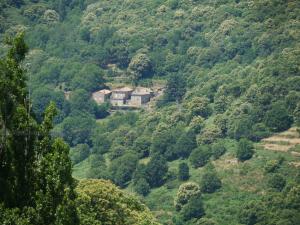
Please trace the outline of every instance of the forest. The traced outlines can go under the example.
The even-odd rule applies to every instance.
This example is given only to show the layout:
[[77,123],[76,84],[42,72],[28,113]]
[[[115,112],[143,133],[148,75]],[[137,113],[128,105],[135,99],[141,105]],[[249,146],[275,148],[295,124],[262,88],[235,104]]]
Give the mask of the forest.
[[[0,5],[0,110],[1,139],[0,152],[0,224],[106,224],[227,225],[238,224],[255,225],[300,225],[300,2],[296,0],[218,0],[111,0],[1,0]],[[136,110],[115,110],[109,103],[97,104],[91,97],[93,92],[122,86],[155,88],[162,85],[164,93],[147,107]]]

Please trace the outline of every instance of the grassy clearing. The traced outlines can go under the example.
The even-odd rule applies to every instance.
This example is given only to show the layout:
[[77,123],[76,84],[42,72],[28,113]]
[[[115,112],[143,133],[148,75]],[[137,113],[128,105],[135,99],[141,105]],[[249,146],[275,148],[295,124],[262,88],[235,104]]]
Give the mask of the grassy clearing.
[[74,177],[78,179],[82,179],[87,177],[87,173],[90,168],[89,160],[87,159],[73,166],[73,175],[72,173],[73,177]]

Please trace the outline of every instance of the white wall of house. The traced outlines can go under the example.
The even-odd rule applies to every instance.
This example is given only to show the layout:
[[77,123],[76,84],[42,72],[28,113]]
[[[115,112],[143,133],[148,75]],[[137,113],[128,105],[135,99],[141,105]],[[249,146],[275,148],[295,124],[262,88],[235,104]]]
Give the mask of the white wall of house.
[[97,102],[96,103],[100,104],[105,102],[105,96],[102,94],[98,93],[94,93],[93,95],[93,99]]

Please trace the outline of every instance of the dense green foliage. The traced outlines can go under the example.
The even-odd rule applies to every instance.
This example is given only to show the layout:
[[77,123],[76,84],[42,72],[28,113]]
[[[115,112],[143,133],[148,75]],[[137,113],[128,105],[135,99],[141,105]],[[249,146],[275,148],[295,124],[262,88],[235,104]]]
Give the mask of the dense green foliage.
[[178,176],[179,180],[184,181],[188,180],[189,178],[189,167],[187,163],[180,163],[178,169]]
[[78,208],[78,212],[80,220],[82,224],[103,224],[126,225],[132,224],[137,225],[158,225],[159,223],[155,222],[153,217],[145,205],[141,204],[138,199],[130,195],[123,192],[110,182],[103,180],[81,180],[76,188],[78,195],[76,202]]
[[[26,31],[26,39],[31,49],[24,61],[28,74],[28,83],[34,116],[40,124],[44,119],[44,111],[52,100],[56,103],[58,113],[54,119],[53,137],[62,137],[71,147],[70,155],[74,165],[74,176],[82,178],[103,178],[112,180],[117,185],[145,196],[145,200],[154,211],[159,212],[157,218],[166,223],[172,223],[172,219],[180,224],[253,224],[257,223],[272,224],[297,224],[297,201],[288,204],[284,199],[291,193],[297,197],[297,182],[292,179],[295,169],[292,165],[297,158],[290,156],[288,152],[277,153],[265,151],[256,143],[275,132],[280,132],[300,123],[300,66],[299,24],[300,6],[298,1],[271,0],[239,1],[233,0],[211,1],[170,0],[128,1],[118,0],[110,1],[88,0],[16,0],[0,2],[0,37],[13,35],[21,31]],[[156,99],[151,109],[138,112],[115,112],[109,115],[110,105],[97,105],[90,97],[92,92],[107,86],[113,87],[125,85],[163,86],[164,94]],[[189,167],[189,181],[198,182],[201,188],[201,179],[209,168],[210,160],[214,165],[218,176],[222,181],[222,188],[215,193],[203,194],[203,199],[191,205],[203,204],[207,218],[189,220],[195,212],[186,210],[187,220],[182,218],[172,205],[178,188],[182,183],[178,176],[179,163],[185,162]],[[3,83],[1,99],[14,102]],[[0,54],[4,56],[9,46],[2,44],[0,48]],[[287,161],[276,161],[281,153]],[[240,205],[245,205],[245,213],[240,212]],[[286,178],[285,185],[280,181],[279,176]],[[70,90],[70,100],[64,97]],[[261,202],[266,202],[261,211]],[[18,60],[19,56],[9,53]],[[14,211],[15,216],[21,212]]]
[[135,183],[134,189],[137,193],[142,195],[145,196],[150,192],[150,186],[145,178],[142,178],[138,179]]
[[219,178],[214,170],[210,168],[210,170],[204,173],[200,182],[200,188],[203,193],[212,193],[216,191],[217,189],[221,188],[222,184],[220,178]]
[[178,102],[181,101],[186,91],[186,82],[180,74],[173,74],[175,75],[171,75],[168,80],[166,86],[165,94],[164,94],[166,102],[167,101],[174,101]]
[[194,218],[198,219],[199,218],[200,218],[205,214],[204,211],[202,200],[200,195],[197,195],[188,202],[182,209],[180,213],[182,217],[183,221],[188,221]]
[[168,170],[168,168],[166,160],[162,157],[158,155],[154,155],[151,159],[146,168],[147,179],[151,187],[155,187],[159,186],[164,183],[163,182],[166,174]]
[[190,160],[193,166],[197,168],[197,167],[201,167],[205,165],[208,162],[211,155],[211,151],[209,147],[210,146],[201,146],[194,150],[190,156]]
[[[47,225],[106,224],[150,224],[157,224],[147,208],[132,196],[127,195],[108,182],[88,180],[80,182],[75,192],[76,183],[72,175],[72,168],[69,156],[69,146],[60,138],[53,138],[50,133],[53,127],[53,121],[57,113],[56,107],[52,101],[45,110],[43,120],[39,124],[33,117],[27,91],[25,73],[21,63],[27,51],[27,47],[24,41],[23,33],[7,43],[11,46],[6,57],[0,60],[0,83],[1,87],[0,118],[1,129],[0,158],[0,224],[15,225],[38,225],[43,224]],[[84,159],[89,155],[89,146],[85,144],[79,144],[73,150],[72,157],[75,163]],[[129,179],[127,173],[133,172],[135,167],[131,168],[127,161],[136,163],[137,157],[128,156],[121,161],[128,168],[124,175],[119,177],[115,175],[117,182],[125,182]],[[126,170],[122,166],[117,169]]]
[[24,70],[20,64],[28,50],[21,33],[15,39],[8,42],[11,46],[6,57],[1,59],[0,63],[1,105],[0,123],[1,125],[0,186],[1,186],[0,199],[1,208],[0,223],[3,224],[79,224],[74,203],[75,198],[74,187],[75,183],[71,175],[71,162],[68,157],[69,147],[59,138],[52,138],[50,134],[52,127],[52,122],[56,114],[56,109],[54,103],[51,103],[45,112],[43,121],[39,124],[35,121],[31,113],[31,107],[27,97],[26,80]]
[[252,143],[249,140],[245,139],[241,139],[238,143],[238,148],[236,154],[237,158],[241,161],[244,161],[249,159],[253,156],[254,152],[254,148]]
[[275,175],[271,175],[268,181],[268,183],[269,187],[274,188],[276,190],[281,191],[284,187],[286,185],[286,181],[284,177],[283,176],[278,174],[273,174]]
[[186,182],[188,183],[184,183],[179,187],[174,203],[175,207],[177,211],[180,211],[183,207],[185,205],[192,199],[196,196],[200,195],[200,188],[198,184],[191,182]]

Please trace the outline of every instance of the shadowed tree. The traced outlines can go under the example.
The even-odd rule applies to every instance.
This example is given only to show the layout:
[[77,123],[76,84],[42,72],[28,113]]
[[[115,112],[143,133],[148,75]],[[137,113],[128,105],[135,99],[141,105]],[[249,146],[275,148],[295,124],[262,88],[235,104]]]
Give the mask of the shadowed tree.
[[167,81],[165,93],[165,100],[168,101],[175,101],[178,103],[181,101],[186,91],[186,82],[182,75],[176,73],[170,76]]
[[254,148],[252,142],[244,138],[240,140],[238,144],[238,148],[236,154],[237,157],[239,161],[244,161],[252,158],[252,157],[254,153]]
[[147,179],[151,187],[157,187],[163,184],[164,180],[164,178],[168,170],[168,167],[166,159],[162,156],[158,154],[156,154],[152,156],[150,161],[147,165],[146,169],[147,177],[148,175]]
[[184,181],[189,179],[189,169],[188,164],[183,162],[184,163],[180,163],[178,169],[178,176],[179,180]]

